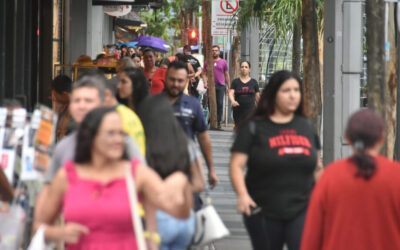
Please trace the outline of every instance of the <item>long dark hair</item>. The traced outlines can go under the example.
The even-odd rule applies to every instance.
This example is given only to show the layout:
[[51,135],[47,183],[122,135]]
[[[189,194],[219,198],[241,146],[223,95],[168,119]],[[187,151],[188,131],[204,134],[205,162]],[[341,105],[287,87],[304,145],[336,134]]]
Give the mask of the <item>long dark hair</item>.
[[[118,112],[112,107],[101,107],[95,109],[91,111],[87,114],[82,122],[79,127],[77,135],[77,142],[75,150],[75,162],[83,164],[88,163],[92,161],[92,151],[94,140],[98,132],[100,126],[103,120],[106,115],[113,112]],[[125,151],[122,159],[128,159]]]
[[[296,79],[300,86],[300,92],[301,90],[301,81],[295,73],[290,71],[285,70],[281,70],[274,73],[271,77],[268,83],[263,90],[258,104],[254,112],[250,118],[255,120],[264,119],[268,117],[274,113],[275,109],[275,104],[277,92],[284,82],[290,79]],[[301,100],[299,106],[295,112],[295,114],[305,116],[303,108],[303,95],[301,95]]]
[[188,140],[185,133],[175,117],[170,103],[164,95],[157,95],[146,98],[137,113],[141,120],[144,128],[146,139],[146,158],[147,162],[163,179],[177,171],[181,171],[190,177],[190,163],[188,147]]
[[127,105],[130,103],[127,99],[131,98],[133,106],[129,105],[131,109],[137,111],[141,103],[149,94],[149,85],[145,76],[145,75],[142,70],[141,70],[137,68],[128,67],[130,68],[126,68],[121,71],[122,72],[126,73],[127,75],[130,79],[132,83],[132,92],[131,96],[126,99],[122,102]]
[[351,159],[357,166],[357,171],[356,175],[364,177],[365,179],[369,179],[375,173],[376,167],[376,163],[374,158],[365,152],[365,150],[375,146],[378,141],[382,138],[384,131],[384,123],[381,117],[371,110],[367,109],[363,109],[355,113],[350,117],[346,130],[346,136],[351,143],[355,149],[355,151]]

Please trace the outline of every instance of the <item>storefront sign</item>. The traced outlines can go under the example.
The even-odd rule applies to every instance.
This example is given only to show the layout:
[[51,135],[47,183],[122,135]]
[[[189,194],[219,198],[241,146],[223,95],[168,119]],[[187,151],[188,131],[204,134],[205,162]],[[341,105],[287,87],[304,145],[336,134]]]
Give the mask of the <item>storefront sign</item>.
[[117,17],[126,15],[131,12],[132,8],[132,6],[130,5],[109,5],[107,6],[103,6],[104,13],[108,15]]

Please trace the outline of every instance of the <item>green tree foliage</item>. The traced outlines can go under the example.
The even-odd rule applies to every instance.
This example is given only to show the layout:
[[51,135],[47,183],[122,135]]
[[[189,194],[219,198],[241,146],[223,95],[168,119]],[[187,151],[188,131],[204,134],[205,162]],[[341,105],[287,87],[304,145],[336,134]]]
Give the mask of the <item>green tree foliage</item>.
[[152,36],[159,37],[166,41],[170,41],[170,36],[168,31],[169,23],[170,18],[171,20],[170,6],[168,0],[163,0],[163,7],[160,9],[155,10],[153,9],[147,12],[142,12],[141,15],[142,20],[147,24],[146,36],[147,35]]
[[[263,0],[247,0],[241,3],[238,14],[239,16],[239,25],[243,28],[249,23],[252,17],[256,18],[261,22],[259,23],[265,22],[274,27],[276,37],[287,38],[288,34],[292,32],[295,24],[296,18],[302,15],[302,0],[272,0],[267,1]],[[323,0],[316,0],[317,6],[316,10],[318,18],[318,27],[320,31],[323,29],[323,25],[322,21],[323,17]]]
[[[194,13],[197,17],[199,14],[198,10],[202,0],[163,0],[163,4],[161,8],[157,10],[151,10],[148,12],[142,12],[141,15],[142,19],[147,25],[146,35],[154,36],[159,37],[172,44],[181,45],[174,42],[180,40],[182,30],[190,27],[181,27],[181,19],[189,12]],[[170,36],[170,29],[172,29],[173,37]]]

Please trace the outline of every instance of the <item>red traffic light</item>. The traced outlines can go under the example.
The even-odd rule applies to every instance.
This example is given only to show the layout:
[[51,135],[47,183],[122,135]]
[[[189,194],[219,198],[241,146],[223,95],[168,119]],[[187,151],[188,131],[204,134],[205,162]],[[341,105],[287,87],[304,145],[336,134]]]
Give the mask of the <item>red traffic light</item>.
[[196,30],[192,30],[191,32],[190,30],[190,38],[193,39],[197,39],[197,31]]

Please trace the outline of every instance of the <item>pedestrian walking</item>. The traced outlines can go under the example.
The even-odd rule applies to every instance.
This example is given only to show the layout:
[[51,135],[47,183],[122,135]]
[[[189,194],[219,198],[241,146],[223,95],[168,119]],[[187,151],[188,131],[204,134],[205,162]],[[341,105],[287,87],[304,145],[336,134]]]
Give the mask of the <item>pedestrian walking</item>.
[[[161,95],[157,95],[146,99],[138,112],[144,126],[147,140],[147,148],[146,159],[150,167],[154,169],[163,179],[178,171],[184,172],[190,181],[191,187],[187,194],[189,200],[194,192],[200,192],[204,190],[204,174],[202,168],[197,167],[202,165],[194,142],[190,142],[182,128],[175,117],[171,106],[165,96]],[[160,250],[186,250],[189,245],[194,234],[195,226],[195,216],[193,211],[188,219],[178,219],[169,214],[159,210],[157,213],[157,221],[158,231],[161,237],[161,241]],[[189,205],[192,210],[193,203]]]
[[57,141],[61,139],[66,135],[68,124],[70,121],[70,115],[68,110],[70,99],[70,95],[72,87],[72,80],[68,76],[64,75],[59,75],[53,79],[51,84],[52,92],[53,110],[57,113],[58,117],[56,128],[56,137]]
[[163,58],[165,59],[161,60],[160,66],[155,72],[153,76],[152,83],[150,88],[150,92],[152,95],[156,95],[161,93],[164,89],[165,85],[165,78],[167,69],[170,62],[168,58]]
[[134,60],[128,57],[125,57],[118,60],[116,66],[116,71],[118,75],[119,76],[122,71],[127,68],[137,68],[137,64],[134,61]]
[[189,71],[188,78],[189,76],[189,80],[186,86],[185,87],[184,94],[189,95],[190,95],[190,79],[192,79],[194,77],[195,73],[194,69],[190,63],[187,60],[184,54],[180,53],[177,53],[175,56],[176,59],[175,60],[185,63],[186,63]]
[[[123,250],[138,249],[134,228],[132,224],[131,211],[126,181],[126,167],[131,170],[139,197],[149,201],[155,206],[179,218],[187,218],[190,212],[188,208],[191,200],[187,200],[188,181],[182,172],[173,173],[164,181],[150,168],[141,164],[138,159],[134,159],[130,162],[125,152],[124,147],[125,138],[120,117],[114,108],[97,108],[88,113],[81,124],[77,136],[78,142],[75,149],[75,156],[74,161],[67,161],[64,168],[60,169],[52,183],[50,189],[41,223],[45,225],[45,240],[50,241],[65,241],[67,250],[97,249],[102,250]],[[58,226],[51,225],[60,211],[64,216],[66,225]]]
[[138,109],[140,104],[149,94],[149,85],[143,72],[143,71],[137,68],[126,68],[118,74],[120,80],[118,86],[118,95],[121,101],[120,102],[124,104],[130,108],[134,111]]
[[128,48],[124,43],[121,47],[121,53],[120,58],[123,58],[129,56],[128,53]]
[[141,68],[142,70],[141,63],[141,57],[139,53],[134,53],[131,57],[135,64],[136,69],[137,68]]
[[200,148],[206,161],[208,169],[208,177],[209,183],[213,188],[217,184],[218,180],[214,167],[212,157],[212,151],[210,139],[204,117],[203,111],[198,101],[193,97],[183,94],[185,87],[189,80],[188,76],[189,72],[186,63],[178,61],[174,61],[170,63],[167,71],[165,83],[165,89],[163,93],[171,103],[174,110],[174,114],[188,137],[194,141],[196,137],[200,145]]
[[135,53],[135,49],[132,47],[128,47],[127,52],[127,56],[131,57],[131,59],[134,53]]
[[[294,73],[287,71],[279,71],[273,74],[262,94],[255,111],[248,121],[238,128],[237,136],[231,149],[230,175],[233,186],[238,195],[237,208],[243,215],[244,223],[249,234],[254,250],[282,250],[285,242],[290,250],[299,250],[306,209],[311,191],[314,183],[314,171],[322,165],[319,159],[320,142],[317,134],[310,121],[304,115],[300,81]],[[246,166],[248,167],[246,176],[242,173]]]
[[[88,72],[82,75],[73,85],[69,109],[72,118],[78,125],[82,122],[87,113],[92,110],[103,105],[105,100],[106,79],[101,73],[96,71],[97,72]],[[77,143],[77,131],[73,131],[69,135],[64,137],[55,147],[49,166],[46,172],[45,183],[38,197],[36,202],[34,220],[36,224],[42,221],[42,217],[45,213],[46,204],[45,202],[49,193],[49,188],[59,169],[62,168],[67,160],[73,160],[75,157],[75,147]],[[125,136],[128,158],[139,158],[144,161],[142,157],[141,152],[136,142],[131,137]]]
[[229,92],[229,96],[233,109],[233,116],[236,128],[242,120],[248,117],[253,111],[260,98],[258,82],[254,79],[249,76],[251,68],[249,61],[242,61],[240,64],[240,77],[233,80]]
[[147,48],[143,50],[143,60],[144,66],[143,70],[146,78],[148,82],[149,86],[151,86],[152,82],[153,75],[155,71],[156,71],[158,67],[156,66],[157,56],[154,50],[150,48]]
[[141,122],[139,118],[135,112],[131,109],[125,105],[119,103],[116,97],[117,93],[117,86],[119,82],[119,77],[117,76],[107,80],[105,87],[105,97],[104,106],[110,107],[114,107],[119,114],[121,118],[124,131],[127,134],[136,142],[139,147],[144,158],[145,155],[145,139],[144,130]]
[[314,188],[308,208],[301,249],[306,250],[324,250],[337,249],[346,250],[387,249],[400,249],[400,181],[400,165],[379,154],[384,142],[384,122],[380,116],[368,109],[364,109],[357,112],[350,117],[345,134],[346,140],[352,147],[353,155],[347,158],[333,162],[327,168]]
[[[217,115],[218,129],[221,129],[221,125],[223,110],[223,105],[225,93],[230,89],[230,79],[227,62],[224,59],[220,58],[220,48],[217,44],[212,47],[214,78],[216,93],[217,111]],[[207,63],[205,62],[202,76],[204,84],[206,88],[208,87],[207,76]]]
[[190,63],[194,70],[195,74],[192,75],[190,79],[190,92],[189,90],[190,95],[196,97],[194,98],[199,98],[200,95],[198,91],[197,92],[197,87],[201,76],[202,70],[200,63],[197,58],[194,57],[191,52],[191,48],[188,44],[183,47],[183,51],[185,59],[188,63]]

